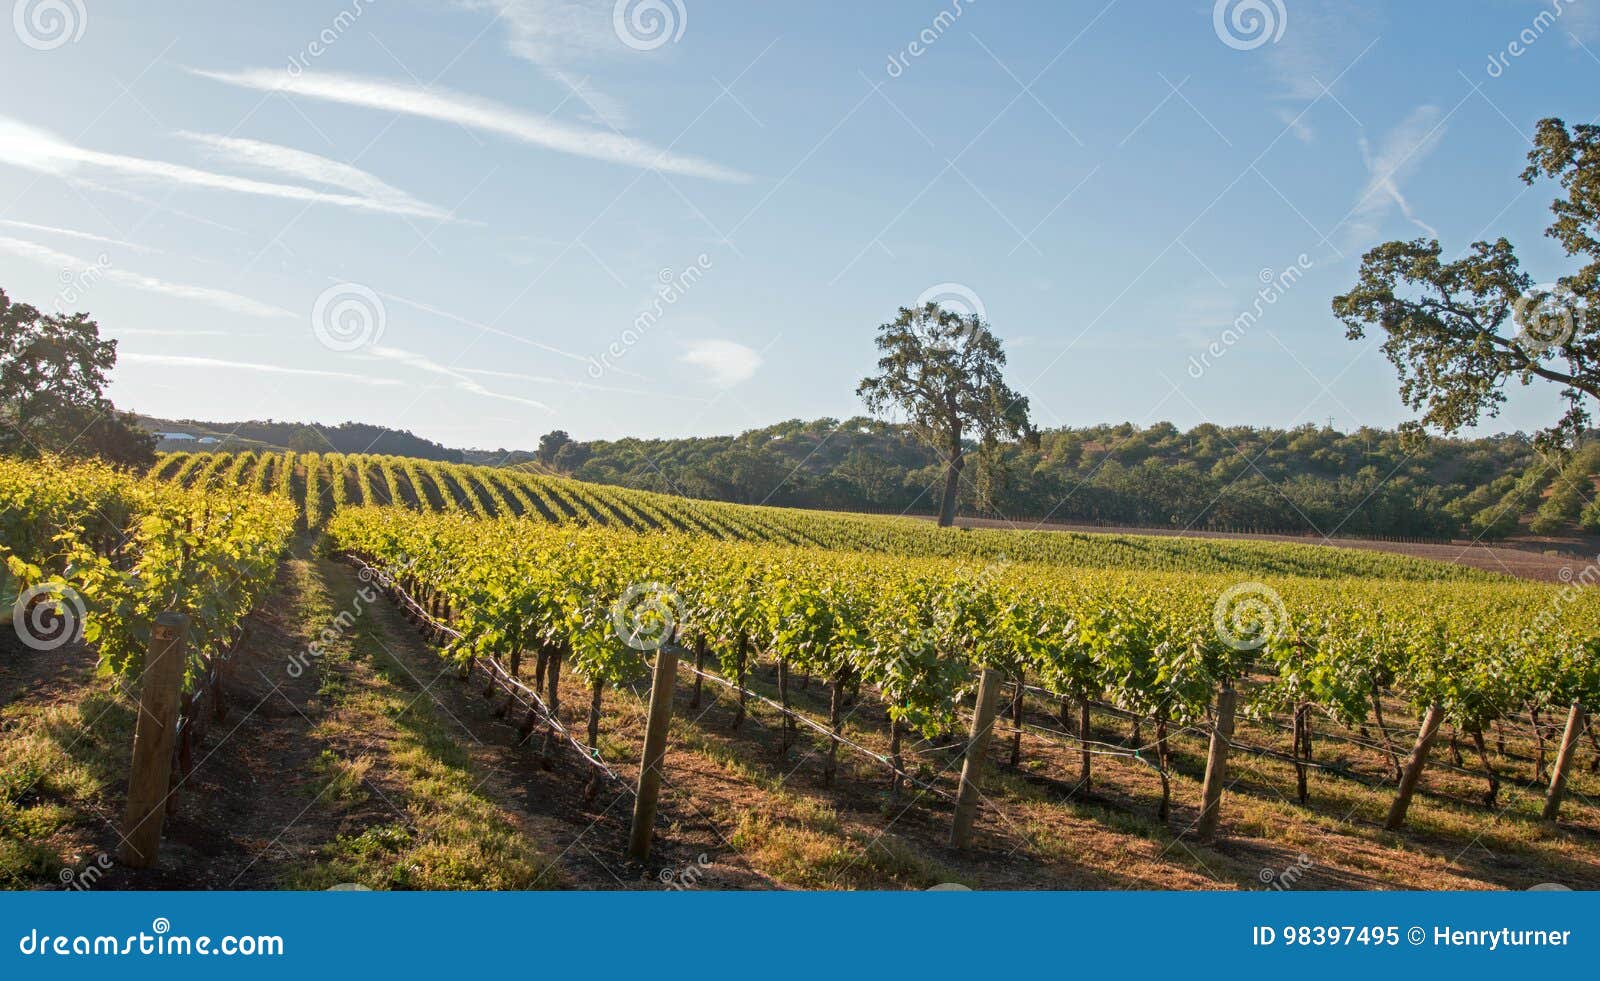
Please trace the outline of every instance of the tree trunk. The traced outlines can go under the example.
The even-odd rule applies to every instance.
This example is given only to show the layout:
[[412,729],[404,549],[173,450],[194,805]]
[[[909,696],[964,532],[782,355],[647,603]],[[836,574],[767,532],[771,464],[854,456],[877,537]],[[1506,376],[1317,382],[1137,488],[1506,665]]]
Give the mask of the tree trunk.
[[902,729],[900,721],[891,714],[890,721],[890,760],[896,772],[891,773],[891,797],[897,797],[900,791],[902,779],[899,771],[904,771],[904,764],[901,751],[902,735]]
[[780,759],[786,759],[792,742],[793,722],[792,718],[787,714],[790,710],[789,691],[789,673],[786,661],[780,657],[777,666],[777,682],[779,691],[780,701],[785,713],[782,718],[781,743]]
[[939,527],[952,527],[954,522],[957,506],[961,473],[964,467],[964,457],[958,433],[953,440],[948,452],[944,492],[938,522]]
[[1403,779],[1403,769],[1397,752],[1383,718],[1381,702],[1381,693],[1375,682],[1371,693],[1376,723],[1383,740],[1384,747],[1394,771],[1397,784]]
[[738,696],[736,713],[732,725],[732,729],[737,730],[741,727],[746,717],[745,677],[748,643],[746,636],[741,635],[738,640],[736,659],[736,684],[738,688]]
[[[592,753],[598,754],[598,740],[604,685],[603,680],[593,681],[588,719],[588,744]],[[598,793],[601,779],[599,767],[591,767],[591,778],[585,790],[585,804],[592,804]]]
[[546,700],[550,715],[550,724],[547,730],[542,753],[547,766],[552,761],[557,738],[556,723],[559,713],[559,680],[562,656],[561,649],[555,648],[551,653],[547,671],[548,694]]
[[1538,707],[1530,705],[1533,732],[1536,743],[1535,783],[1545,778],[1546,765],[1545,740]]
[[1081,743],[1080,778],[1080,789],[1086,793],[1090,790],[1091,784],[1093,754],[1090,746],[1091,734],[1091,714],[1090,699],[1086,696],[1079,699],[1079,731]]
[[702,701],[703,678],[699,672],[703,671],[707,647],[705,639],[703,637],[696,640],[694,666],[696,670],[692,697],[689,708],[698,709]]
[[[841,671],[833,676],[830,685],[831,692],[830,703],[830,730],[836,737],[839,733],[842,722],[842,699],[844,684],[847,679],[845,672]],[[837,767],[838,743],[837,739],[830,739],[824,774],[824,786],[832,786]]]
[[1496,807],[1500,782],[1497,774],[1490,761],[1484,737],[1480,728],[1469,733],[1484,768],[1489,784],[1489,788],[1485,796],[1485,805],[1492,809]]
[[1021,742],[1023,731],[1023,721],[1025,690],[1025,672],[1019,672],[1015,678],[1011,709],[1011,719],[1013,726],[1013,733],[1010,754],[1010,766],[1015,767],[1020,763]]

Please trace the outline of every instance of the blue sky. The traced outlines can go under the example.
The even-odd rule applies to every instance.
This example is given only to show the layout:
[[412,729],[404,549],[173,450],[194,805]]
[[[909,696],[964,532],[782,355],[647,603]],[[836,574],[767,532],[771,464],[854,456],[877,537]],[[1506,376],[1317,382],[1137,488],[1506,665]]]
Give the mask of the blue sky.
[[[789,418],[856,414],[855,384],[872,368],[874,327],[923,295],[981,308],[1010,353],[1009,375],[1043,425],[1119,422],[1392,425],[1408,417],[1376,347],[1346,340],[1327,303],[1352,284],[1360,253],[1386,239],[1437,235],[1453,253],[1479,238],[1511,237],[1533,276],[1549,281],[1569,267],[1542,232],[1552,190],[1518,181],[1533,124],[1544,115],[1589,123],[1600,110],[1600,0],[1356,3],[1269,0],[1007,3],[1002,0],[789,4],[696,0],[310,0],[230,8],[196,1],[19,0],[0,44],[0,284],[15,300],[92,312],[123,351],[112,393],[120,405],[163,416],[376,421],[460,446],[528,446],[553,427],[583,438],[728,433]],[[1548,393],[1523,392],[1487,431],[1541,428],[1558,414]]]

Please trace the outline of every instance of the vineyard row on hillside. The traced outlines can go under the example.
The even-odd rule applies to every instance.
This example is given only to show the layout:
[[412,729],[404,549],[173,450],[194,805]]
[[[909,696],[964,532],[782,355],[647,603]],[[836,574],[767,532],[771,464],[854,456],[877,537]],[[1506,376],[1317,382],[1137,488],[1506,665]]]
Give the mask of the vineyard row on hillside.
[[407,587],[443,599],[458,635],[449,649],[463,659],[529,651],[570,666],[596,692],[643,677],[647,651],[669,639],[716,659],[721,673],[741,685],[758,656],[777,661],[779,673],[822,677],[838,690],[867,687],[880,693],[892,723],[891,756],[898,766],[901,736],[951,730],[982,669],[991,669],[1074,702],[1101,703],[1155,723],[1162,769],[1168,726],[1207,726],[1219,688],[1238,690],[1243,716],[1264,719],[1289,711],[1306,727],[1312,712],[1347,730],[1374,725],[1389,738],[1381,706],[1396,698],[1414,713],[1467,734],[1482,755],[1492,800],[1499,781],[1483,747],[1495,724],[1600,705],[1600,593],[1523,584],[1413,584],[1283,578],[1245,584],[1218,574],[1087,570],[885,557],[762,544],[713,543],[691,536],[558,528],[522,521],[397,513],[389,509],[346,509],[328,527],[332,547],[370,562]]
[[155,479],[191,487],[245,487],[290,498],[300,509],[307,528],[321,528],[331,514],[353,505],[398,505],[411,510],[485,517],[519,516],[558,524],[611,526],[643,531],[672,531],[715,539],[991,562],[1034,562],[1067,567],[1191,571],[1328,578],[1351,577],[1398,580],[1494,581],[1505,577],[1473,569],[1396,555],[1284,543],[1144,536],[966,529],[950,533],[917,520],[729,504],[581,482],[519,470],[370,455],[255,453],[168,453],[153,471]]

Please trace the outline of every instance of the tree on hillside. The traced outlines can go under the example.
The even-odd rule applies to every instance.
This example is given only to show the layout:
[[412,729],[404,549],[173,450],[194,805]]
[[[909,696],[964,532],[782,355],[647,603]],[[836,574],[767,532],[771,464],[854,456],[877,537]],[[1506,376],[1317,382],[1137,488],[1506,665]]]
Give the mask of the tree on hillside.
[[28,457],[46,453],[102,457],[116,464],[141,467],[154,462],[154,437],[137,426],[131,414],[119,413],[103,393],[116,358],[116,341],[100,338],[98,325],[81,312],[71,315],[45,314],[31,305],[15,303],[0,289],[0,453]]
[[541,437],[536,454],[538,461],[548,466],[555,464],[558,456],[563,447],[573,442],[569,434],[562,430],[555,430]]
[[969,438],[976,439],[985,450],[992,451],[997,440],[1018,438],[1031,433],[1027,399],[1014,393],[1004,382],[1001,370],[1007,361],[999,341],[977,314],[963,316],[932,303],[916,308],[901,308],[896,319],[879,327],[876,345],[883,355],[878,362],[878,374],[862,380],[857,392],[870,410],[879,415],[897,409],[904,412],[915,432],[940,454],[946,480],[938,523],[945,528],[953,524]]
[[1393,241],[1372,249],[1363,257],[1357,286],[1333,300],[1333,311],[1345,323],[1349,339],[1361,339],[1372,326],[1385,332],[1383,351],[1399,373],[1401,399],[1422,418],[1408,427],[1414,433],[1430,426],[1450,435],[1500,411],[1508,382],[1556,384],[1568,408],[1562,418],[1539,438],[1545,449],[1571,447],[1589,423],[1591,400],[1600,400],[1600,125],[1568,126],[1557,118],[1540,121],[1522,180],[1531,185],[1542,178],[1558,182],[1564,194],[1550,204],[1555,219],[1546,231],[1582,267],[1552,283],[1541,284],[1523,270],[1509,241],[1475,242],[1464,257],[1446,262],[1438,240]]

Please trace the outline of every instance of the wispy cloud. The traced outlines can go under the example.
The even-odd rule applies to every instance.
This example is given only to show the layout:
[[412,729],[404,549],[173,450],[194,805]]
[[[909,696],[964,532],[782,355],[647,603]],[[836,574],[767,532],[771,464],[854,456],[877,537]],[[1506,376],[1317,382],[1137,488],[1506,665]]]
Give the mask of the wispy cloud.
[[396,380],[353,373],[318,369],[311,369],[197,356],[153,354],[134,352],[119,352],[119,362],[137,363],[177,367],[198,367],[242,371],[265,374],[301,376],[346,381],[359,384],[390,387],[403,384]]
[[248,139],[183,131],[178,135],[204,148],[216,158],[241,166],[343,190],[383,206],[391,212],[438,220],[451,220],[450,212],[421,201],[360,168],[312,153],[275,144]]
[[612,0],[458,0],[458,5],[471,10],[493,11],[497,21],[505,26],[507,49],[517,56],[538,66],[544,74],[561,86],[589,110],[590,119],[609,128],[622,129],[629,125],[628,112],[619,100],[596,89],[588,76],[574,70],[575,66],[586,65],[615,54],[638,54],[621,43],[612,24],[617,4]]
[[124,177],[336,206],[368,211],[407,214],[415,213],[386,201],[355,195],[330,193],[302,186],[267,182],[212,172],[179,164],[91,150],[74,145],[42,129],[0,116],[0,162],[55,176],[70,177],[83,169],[114,172]]
[[328,73],[293,76],[280,70],[260,69],[234,72],[193,70],[196,75],[253,90],[291,95],[453,123],[559,152],[645,169],[728,182],[747,182],[749,176],[706,160],[677,154],[623,134],[582,128],[532,114],[485,99],[446,90],[359,76]]
[[[1308,144],[1316,139],[1311,117],[1348,120],[1356,126],[1360,122],[1346,115],[1336,96],[1325,95],[1323,85],[1331,86],[1377,36],[1382,12],[1335,0],[1298,0],[1283,7],[1285,15],[1283,37],[1261,49],[1280,86],[1276,97],[1288,105],[1277,115],[1299,140]],[[1313,102],[1318,102],[1315,113],[1306,111]]]
[[147,253],[153,250],[145,246],[115,238],[71,229],[0,218],[0,226],[53,235],[122,248],[141,253]]
[[707,371],[712,384],[726,389],[752,378],[763,363],[763,357],[755,350],[745,345],[730,341],[713,339],[691,340],[686,350],[678,359],[682,362],[699,367]]
[[206,304],[237,314],[266,318],[295,318],[290,311],[223,290],[171,282],[112,266],[85,262],[75,257],[36,243],[0,235],[0,251],[63,270],[74,276],[80,275],[89,280],[103,280],[143,291]]
[[477,396],[520,404],[546,411],[551,411],[548,405],[537,400],[494,391],[477,382],[465,371],[437,361],[425,355],[403,349],[379,345],[368,348],[363,352],[368,357],[401,365],[449,379],[457,389]]
[[1442,140],[1445,130],[1440,111],[1437,106],[1423,105],[1387,133],[1375,151],[1363,135],[1358,141],[1369,177],[1346,222],[1353,242],[1357,246],[1369,242],[1379,234],[1382,222],[1395,206],[1405,217],[1430,237],[1438,238],[1438,231],[1417,216],[1400,185],[1416,171]]

